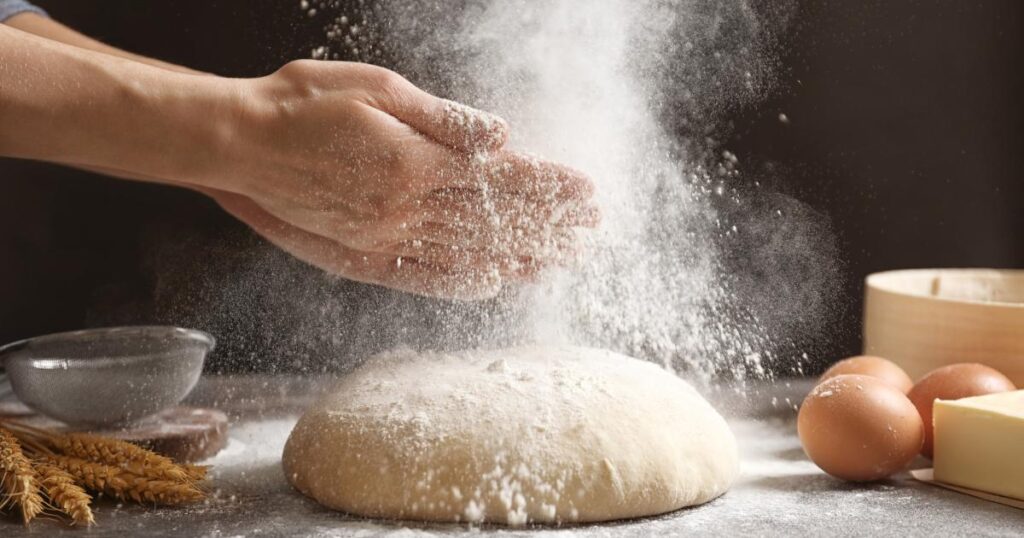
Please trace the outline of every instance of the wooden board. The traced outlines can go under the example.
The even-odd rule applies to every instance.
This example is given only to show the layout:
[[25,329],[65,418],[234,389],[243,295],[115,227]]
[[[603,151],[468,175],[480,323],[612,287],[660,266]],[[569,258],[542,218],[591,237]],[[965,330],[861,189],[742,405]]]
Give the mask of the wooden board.
[[[180,406],[169,409],[128,428],[105,430],[88,430],[89,432],[133,442],[180,462],[195,462],[214,456],[227,445],[228,417],[222,412],[214,409]],[[67,428],[63,423],[33,413],[17,402],[1,402],[0,407],[0,418],[11,418],[33,426],[63,431],[86,431]]]
[[963,487],[936,481],[934,478],[933,469],[929,468],[910,471],[911,476],[920,481],[926,483],[945,488],[978,498],[1024,510],[1024,500],[1015,499],[999,495]]

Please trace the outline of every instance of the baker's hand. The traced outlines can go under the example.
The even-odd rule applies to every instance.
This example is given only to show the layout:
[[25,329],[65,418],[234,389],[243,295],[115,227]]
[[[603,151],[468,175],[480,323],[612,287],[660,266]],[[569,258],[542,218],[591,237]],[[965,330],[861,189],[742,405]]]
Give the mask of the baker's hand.
[[507,137],[507,125],[498,117],[429,95],[391,71],[362,63],[297,61],[267,77],[245,81],[238,121],[218,182],[231,192],[215,198],[229,211],[276,244],[308,262],[349,278],[428,295],[467,298],[495,295],[504,281],[528,277],[541,267],[568,259],[575,249],[574,226],[595,226],[600,215],[590,201],[593,186],[584,175],[563,166],[502,149]]
[[[37,36],[5,25],[0,25],[0,62],[18,84],[1,84],[0,156],[62,163],[130,178],[184,186],[206,192],[264,236],[304,260],[351,279],[443,297],[476,298],[494,295],[505,281],[527,277],[539,267],[560,261],[573,252],[573,227],[593,225],[598,217],[589,200],[591,185],[585,177],[567,168],[501,149],[507,136],[504,123],[494,117],[429,95],[388,70],[361,64],[301,61],[290,64],[271,76],[257,79],[226,79],[144,62],[100,44],[78,46]],[[49,30],[81,45],[82,40],[51,24]]]

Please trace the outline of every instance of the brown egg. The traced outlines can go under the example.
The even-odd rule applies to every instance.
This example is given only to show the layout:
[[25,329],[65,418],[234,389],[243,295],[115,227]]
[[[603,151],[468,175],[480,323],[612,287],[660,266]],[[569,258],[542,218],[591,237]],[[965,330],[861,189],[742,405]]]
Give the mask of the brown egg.
[[840,361],[829,368],[820,378],[818,382],[840,375],[850,374],[865,375],[878,378],[890,384],[905,394],[913,387],[913,381],[901,368],[894,363],[881,357],[864,355],[851,357]]
[[927,374],[914,385],[908,396],[918,410],[925,426],[925,442],[922,449],[922,455],[931,459],[933,451],[933,438],[932,407],[935,399],[951,400],[980,395],[1017,390],[1012,381],[995,369],[976,363],[960,363],[939,368]]
[[798,417],[798,433],[805,452],[811,460],[826,472],[838,478],[853,481],[868,481],[881,479],[903,469],[920,451],[924,437],[923,423],[915,407],[903,393],[877,378],[861,375],[839,375],[823,382],[810,392],[801,406]]

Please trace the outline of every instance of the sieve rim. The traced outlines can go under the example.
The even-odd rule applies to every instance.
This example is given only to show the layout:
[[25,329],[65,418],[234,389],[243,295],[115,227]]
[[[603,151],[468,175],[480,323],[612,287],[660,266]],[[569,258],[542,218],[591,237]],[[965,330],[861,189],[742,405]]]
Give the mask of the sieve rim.
[[[50,344],[80,341],[84,342],[92,338],[102,339],[111,338],[123,338],[127,339],[143,337],[148,338],[155,338],[199,344],[204,346],[207,353],[216,347],[216,339],[210,334],[200,330],[164,325],[139,325],[137,326],[122,326],[86,329],[54,333],[23,339],[0,346],[0,365],[7,359],[7,355],[20,351]],[[76,358],[75,360],[90,360],[86,358]]]

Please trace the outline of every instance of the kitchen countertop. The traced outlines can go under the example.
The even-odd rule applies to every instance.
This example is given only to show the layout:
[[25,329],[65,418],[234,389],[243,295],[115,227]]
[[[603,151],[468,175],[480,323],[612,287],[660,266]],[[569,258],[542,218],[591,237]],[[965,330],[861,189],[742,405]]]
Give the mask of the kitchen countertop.
[[211,499],[193,507],[153,509],[101,499],[96,505],[97,526],[89,530],[69,529],[54,521],[35,521],[29,529],[19,525],[14,517],[0,518],[0,534],[6,537],[68,535],[123,536],[303,536],[418,537],[493,534],[502,536],[571,537],[698,535],[705,536],[892,536],[1019,536],[1024,530],[1024,511],[984,501],[915,481],[904,473],[884,482],[865,485],[849,484],[828,477],[805,458],[795,435],[795,413],[792,406],[811,387],[806,380],[748,386],[746,398],[726,389],[712,397],[729,417],[741,447],[742,475],[729,493],[705,505],[647,519],[591,525],[515,529],[365,520],[326,510],[289,488],[280,466],[280,454],[291,427],[325,381],[314,383],[293,377],[205,377],[189,399],[191,404],[218,407],[232,416],[228,448],[207,463],[214,465]]

